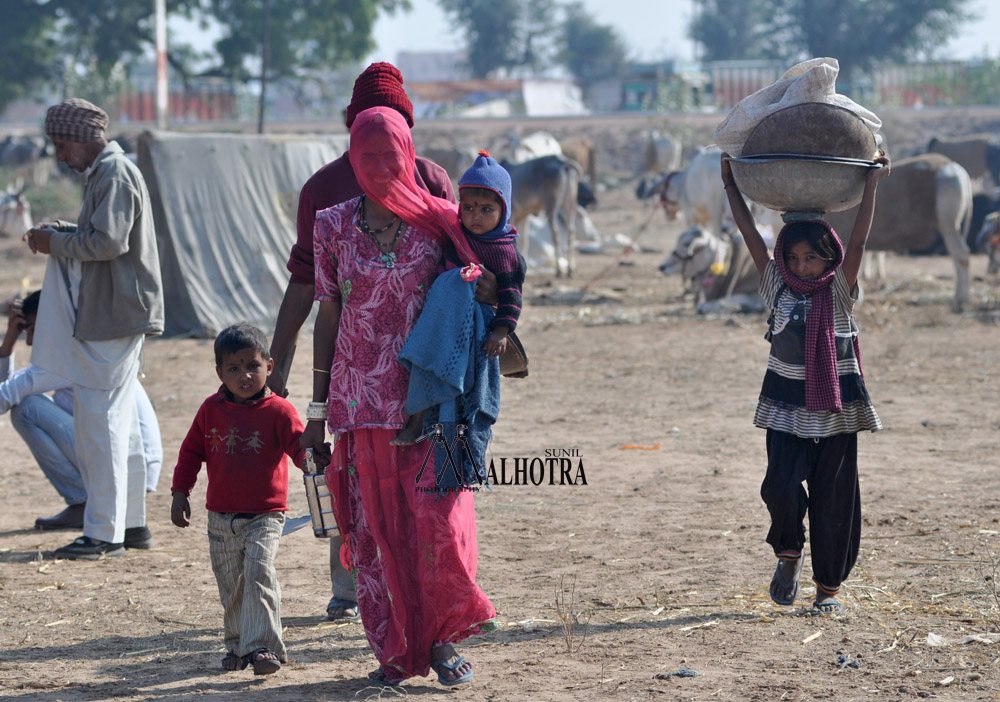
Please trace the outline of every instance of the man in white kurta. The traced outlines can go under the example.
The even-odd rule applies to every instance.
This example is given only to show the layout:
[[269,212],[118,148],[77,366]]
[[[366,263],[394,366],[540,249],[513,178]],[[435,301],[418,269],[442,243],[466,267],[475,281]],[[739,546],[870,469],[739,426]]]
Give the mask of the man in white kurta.
[[153,543],[145,521],[145,466],[134,393],[144,337],[163,332],[163,300],[151,204],[142,175],[117,144],[106,142],[107,115],[98,106],[73,97],[47,110],[45,129],[56,148],[57,159],[85,175],[84,196],[78,223],[50,222],[37,225],[24,236],[33,252],[49,254],[34,334],[32,364],[70,380],[74,391],[74,440],[87,495],[82,537],[55,551],[56,558],[89,559],[123,555],[126,547],[149,548]]
[[[6,332],[0,342],[0,415],[10,412],[10,423],[26,443],[43,473],[66,503],[67,508],[52,517],[40,517],[35,520],[35,528],[42,530],[70,529],[82,531],[86,494],[76,453],[73,426],[74,395],[71,383],[60,376],[31,364],[15,370],[15,346],[23,331],[28,347],[32,346],[40,292],[36,291],[23,300],[12,303]],[[162,465],[162,445],[158,421],[155,411],[141,383],[136,382],[134,388],[144,452],[147,492],[156,490],[159,475]]]

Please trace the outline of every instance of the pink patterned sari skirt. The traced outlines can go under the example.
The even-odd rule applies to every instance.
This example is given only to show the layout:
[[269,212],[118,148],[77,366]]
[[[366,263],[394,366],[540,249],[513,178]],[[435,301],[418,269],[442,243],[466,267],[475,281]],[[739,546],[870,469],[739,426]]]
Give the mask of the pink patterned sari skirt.
[[416,480],[426,453],[425,445],[389,446],[399,430],[369,429],[338,434],[327,479],[334,497],[335,515],[343,536],[342,561],[356,575],[359,609],[367,639],[388,678],[393,681],[429,674],[431,647],[460,641],[471,635],[494,629],[495,608],[475,582],[478,555],[473,493],[424,491],[435,486],[434,460],[429,461],[418,484]]

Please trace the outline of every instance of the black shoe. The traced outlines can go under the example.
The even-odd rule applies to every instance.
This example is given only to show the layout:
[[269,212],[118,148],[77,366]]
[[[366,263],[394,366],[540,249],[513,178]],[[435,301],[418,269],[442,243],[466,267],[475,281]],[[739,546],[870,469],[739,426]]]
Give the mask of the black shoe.
[[81,503],[69,506],[59,513],[51,517],[46,518],[42,517],[37,518],[34,525],[37,530],[82,530],[84,514],[86,503]]
[[97,560],[102,558],[121,557],[126,553],[123,543],[114,543],[93,539],[84,535],[68,545],[54,551],[54,557],[70,560]]
[[126,528],[124,538],[124,547],[127,549],[150,549],[155,546],[150,531],[146,525],[140,527]]

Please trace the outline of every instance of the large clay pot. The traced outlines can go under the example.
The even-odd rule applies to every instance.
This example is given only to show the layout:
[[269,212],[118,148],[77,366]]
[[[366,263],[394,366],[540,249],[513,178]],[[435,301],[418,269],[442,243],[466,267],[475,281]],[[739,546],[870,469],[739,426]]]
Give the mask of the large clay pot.
[[877,151],[874,135],[862,119],[845,108],[823,103],[805,103],[780,110],[761,120],[747,140],[740,158],[731,159],[733,174],[739,188],[747,197],[771,209],[788,212],[827,212],[848,209],[860,202],[868,169],[877,166],[872,161]]

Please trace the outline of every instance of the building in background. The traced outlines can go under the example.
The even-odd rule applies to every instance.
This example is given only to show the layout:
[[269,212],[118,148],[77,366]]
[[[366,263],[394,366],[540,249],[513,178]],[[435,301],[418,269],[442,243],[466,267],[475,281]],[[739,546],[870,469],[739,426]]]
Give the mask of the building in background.
[[404,85],[414,105],[414,114],[418,119],[451,118],[501,117],[520,115],[533,117],[548,116],[580,115],[589,113],[582,101],[580,88],[571,80],[557,79],[524,79],[502,80],[479,79],[480,80],[444,81],[421,83],[407,81]]
[[[168,67],[168,122],[177,123],[221,121],[232,121],[237,119],[237,90],[232,81],[219,77],[191,77],[184,83],[179,75]],[[156,93],[155,64],[148,62],[139,62],[131,67],[126,87],[105,109],[122,125],[137,122],[156,122]]]
[[621,109],[626,111],[661,110],[682,111],[700,111],[713,104],[707,94],[710,78],[703,70],[701,64],[695,62],[674,60],[652,63],[636,63],[631,65],[622,83]]
[[471,74],[463,51],[402,51],[397,54],[396,64],[404,78],[404,86],[413,83],[423,83],[449,81],[462,81],[471,79]]

